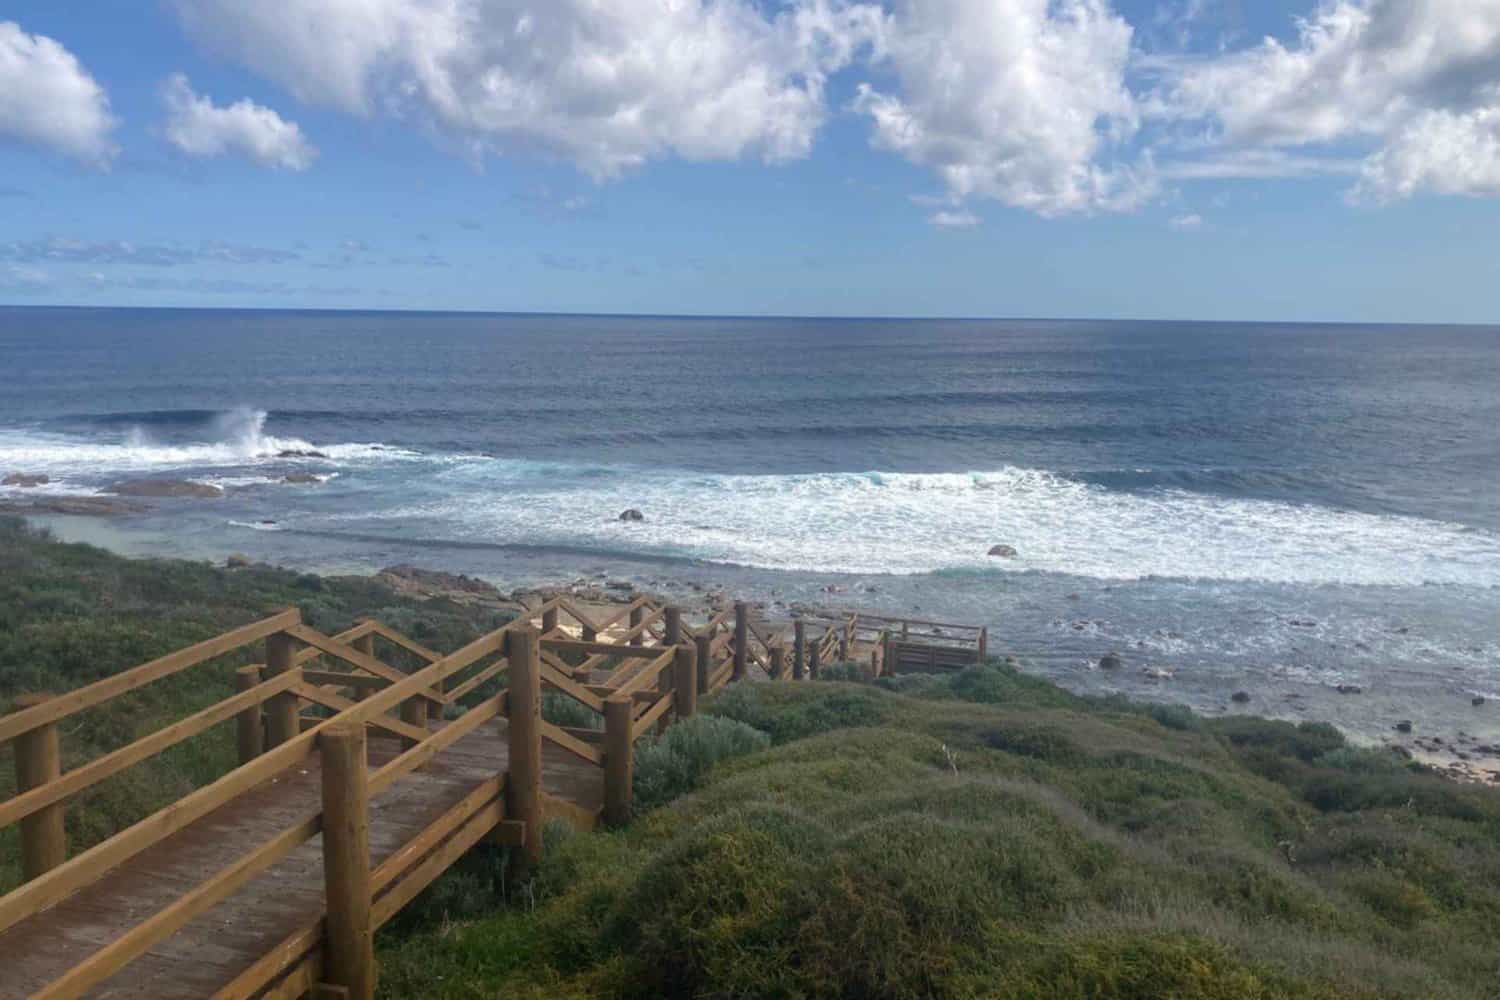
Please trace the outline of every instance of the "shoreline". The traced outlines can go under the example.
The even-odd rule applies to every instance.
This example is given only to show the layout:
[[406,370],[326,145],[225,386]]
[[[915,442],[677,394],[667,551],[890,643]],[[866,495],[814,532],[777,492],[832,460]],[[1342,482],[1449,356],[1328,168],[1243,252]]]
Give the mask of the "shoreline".
[[[1294,722],[1328,721],[1361,746],[1394,748],[1458,778],[1500,783],[1500,699],[1488,698],[1482,708],[1468,703],[1492,685],[1436,668],[1366,669],[1361,676],[1348,677],[1345,668],[1319,667],[1315,646],[1309,659],[1283,666],[1181,659],[1178,629],[1190,631],[1194,621],[1158,620],[1162,626],[1131,641],[1120,638],[1114,620],[1127,615],[1116,606],[1133,584],[1013,574],[1004,577],[925,581],[871,575],[805,574],[691,563],[669,565],[582,555],[508,556],[499,567],[492,557],[398,546],[343,552],[327,547],[292,550],[293,535],[273,531],[245,532],[246,537],[189,533],[177,538],[120,529],[130,521],[58,515],[27,518],[64,540],[86,542],[130,558],[173,558],[224,565],[226,558],[250,559],[325,577],[377,578],[394,565],[419,567],[434,578],[471,581],[469,591],[436,585],[433,594],[464,602],[486,597],[496,609],[514,609],[524,597],[558,593],[616,601],[635,591],[687,607],[720,610],[735,598],[749,599],[776,617],[861,611],[895,616],[930,617],[990,626],[994,654],[1015,656],[1028,671],[1075,693],[1185,706],[1207,719],[1246,714]],[[1051,619],[1050,629],[1033,629],[1018,643],[1014,614],[1002,611],[996,601]],[[985,612],[982,617],[944,604],[936,588],[967,587],[968,606]],[[1289,615],[1289,630],[1317,638],[1316,622]],[[1100,664],[1110,655],[1122,657],[1121,669],[1103,669]],[[1402,720],[1413,721],[1413,733],[1395,730]],[[1190,582],[1178,589],[1199,596]]]

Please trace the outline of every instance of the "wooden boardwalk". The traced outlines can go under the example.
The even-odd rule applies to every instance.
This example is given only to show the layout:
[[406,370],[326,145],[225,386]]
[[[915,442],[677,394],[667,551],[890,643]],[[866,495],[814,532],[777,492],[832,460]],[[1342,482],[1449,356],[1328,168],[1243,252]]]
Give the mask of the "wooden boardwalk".
[[[173,902],[186,890],[320,807],[321,761],[315,756],[299,767],[260,784],[53,907],[0,933],[0,956],[7,956],[0,973],[0,998],[24,998],[39,991],[139,922]],[[322,837],[315,837],[235,893],[129,964],[87,996],[123,1000],[202,1000],[242,975],[296,929],[316,922],[324,912]],[[370,803],[370,864],[378,866],[483,783],[504,772],[508,759],[503,720],[469,734],[422,769],[408,775]],[[543,786],[596,814],[603,806],[603,773],[555,747],[544,747]],[[394,759],[401,747],[394,739],[371,739],[370,762],[377,767]]]
[[[370,935],[481,839],[511,847],[518,875],[540,855],[543,818],[558,817],[584,828],[629,819],[635,741],[695,712],[698,697],[737,680],[816,677],[822,664],[858,656],[877,674],[906,660],[907,645],[938,666],[973,661],[985,638],[945,642],[939,656],[911,637],[912,624],[851,617],[774,626],[752,620],[745,604],[693,626],[679,612],[638,598],[603,620],[560,598],[451,654],[437,653],[372,620],[330,637],[309,629],[292,609],[67,694],[20,699],[17,711],[0,718],[0,741],[14,744],[20,791],[0,806],[0,826],[20,823],[26,883],[0,898],[0,1000],[24,997],[179,998],[368,997],[374,975]],[[241,764],[218,780],[69,859],[61,821],[69,798],[156,753],[222,723],[235,726]],[[266,664],[239,669],[237,694],[120,749],[63,773],[58,750],[59,721],[130,691],[264,639]],[[542,691],[577,702],[602,718],[597,728],[570,729],[541,719]]]

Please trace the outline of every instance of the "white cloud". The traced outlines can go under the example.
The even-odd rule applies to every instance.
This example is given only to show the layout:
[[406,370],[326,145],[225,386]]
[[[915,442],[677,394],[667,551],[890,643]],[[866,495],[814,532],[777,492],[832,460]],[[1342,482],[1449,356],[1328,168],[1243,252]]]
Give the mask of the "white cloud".
[[1159,172],[1163,178],[1175,180],[1230,179],[1272,179],[1335,175],[1354,175],[1360,172],[1360,162],[1357,158],[1328,156],[1322,157],[1289,153],[1278,149],[1238,149],[1234,150],[1216,150],[1208,155],[1176,160],[1162,164]]
[[1288,44],[1271,38],[1251,49],[1182,64],[1152,106],[1164,118],[1202,122],[1204,139],[1214,146],[1258,150],[1348,145],[1376,148],[1364,162],[1356,196],[1389,199],[1428,190],[1448,194],[1496,194],[1496,116],[1500,114],[1500,0],[1323,0],[1297,24],[1297,38]]
[[1408,197],[1420,191],[1452,195],[1500,196],[1500,107],[1487,107],[1464,114],[1435,110],[1419,114],[1389,138],[1385,147],[1365,162],[1359,182],[1350,194],[1353,199],[1382,202]]
[[0,23],[0,134],[49,148],[94,165],[106,166],[117,151],[109,136],[117,123],[109,111],[108,95],[68,50],[51,38],[25,33],[16,22],[4,21]]
[[1204,221],[1198,213],[1187,213],[1171,218],[1168,223],[1171,228],[1180,231],[1196,231],[1203,227]]
[[952,229],[975,228],[982,222],[978,215],[966,210],[958,209],[956,210],[938,210],[928,216],[928,222],[939,228]]
[[471,156],[535,146],[570,160],[600,179],[668,154],[691,160],[726,160],[754,154],[774,163],[805,156],[826,116],[826,75],[848,64],[860,46],[876,39],[882,17],[877,6],[834,0],[801,0],[768,16],[754,0],[550,0],[286,0],[272,5],[238,0],[173,0],[190,33],[285,86],[301,99],[361,114],[389,113],[407,118],[455,142]]
[[209,97],[196,94],[185,75],[178,73],[169,77],[162,87],[162,99],[168,115],[164,130],[167,141],[190,156],[213,157],[236,153],[267,167],[301,171],[311,166],[318,151],[309,143],[296,123],[285,120],[273,110],[244,99],[226,107],[216,106]]
[[1104,156],[1116,142],[1133,134],[1137,121],[1135,103],[1123,80],[1131,49],[1132,27],[1103,0],[899,0],[885,28],[882,65],[892,71],[899,91],[889,92],[864,84],[854,105],[874,121],[874,143],[938,173],[954,203],[978,196],[1047,215],[1134,208],[1151,195],[1154,184],[1149,159],[1136,166],[1106,163]]

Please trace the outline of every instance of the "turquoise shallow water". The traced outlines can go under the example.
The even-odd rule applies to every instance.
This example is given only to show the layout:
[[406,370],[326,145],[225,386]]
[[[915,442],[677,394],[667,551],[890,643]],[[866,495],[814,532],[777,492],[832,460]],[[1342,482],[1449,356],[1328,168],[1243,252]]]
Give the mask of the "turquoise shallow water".
[[[696,319],[399,314],[2,309],[0,321],[0,470],[50,474],[49,492],[89,494],[129,476],[181,476],[225,487],[222,501],[164,502],[153,515],[103,524],[69,521],[59,527],[126,551],[219,556],[235,550],[309,568],[362,570],[407,560],[522,584],[606,573],[669,589],[711,582],[748,593],[908,610],[991,624],[1002,643],[1068,683],[1219,708],[1234,689],[1252,689],[1259,711],[1330,715],[1369,735],[1384,731],[1392,713],[1478,731],[1490,723],[1469,698],[1500,695],[1500,443],[1500,332],[1492,329],[1122,323]],[[1104,675],[1087,665],[1115,648],[1126,654],[1128,670]],[[316,487],[282,483],[292,471],[319,476]],[[986,556],[996,542],[1016,547],[1014,561]],[[615,518],[625,506],[645,511],[641,525]],[[1339,683],[1364,687],[1358,698],[1333,694]]]

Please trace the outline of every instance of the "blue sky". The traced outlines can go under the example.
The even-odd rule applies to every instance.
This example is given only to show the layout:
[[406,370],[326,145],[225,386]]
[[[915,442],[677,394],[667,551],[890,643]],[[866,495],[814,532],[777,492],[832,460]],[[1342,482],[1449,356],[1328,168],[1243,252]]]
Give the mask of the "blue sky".
[[7,2],[0,6],[0,301],[18,303],[852,315],[960,315],[1497,322],[1495,231],[1500,212],[1500,0],[903,0],[899,2],[699,0],[290,0],[270,6],[217,0]]

